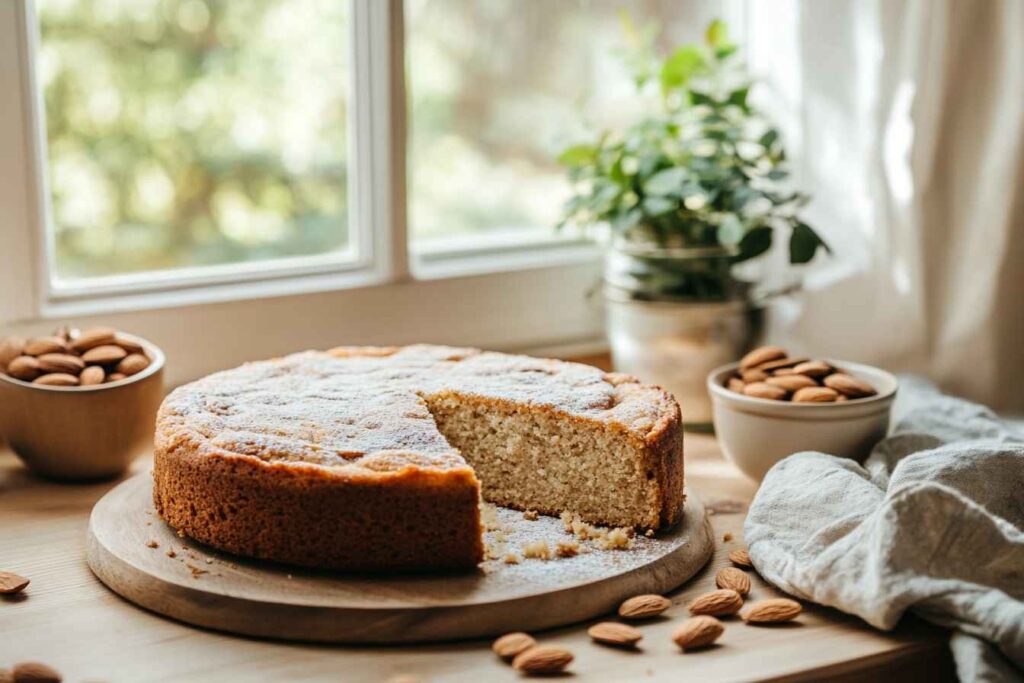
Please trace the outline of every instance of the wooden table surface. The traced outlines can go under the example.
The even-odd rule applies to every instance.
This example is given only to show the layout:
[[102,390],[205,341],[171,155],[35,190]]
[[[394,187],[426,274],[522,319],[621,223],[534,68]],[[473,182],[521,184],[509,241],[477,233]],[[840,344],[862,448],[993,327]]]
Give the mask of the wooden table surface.
[[[269,642],[198,630],[143,611],[108,591],[87,569],[82,548],[91,507],[115,482],[91,485],[56,484],[37,479],[0,446],[0,568],[27,576],[33,581],[23,596],[0,596],[0,668],[24,660],[42,660],[63,672],[66,681],[308,681],[507,681],[521,678],[509,667],[497,660],[483,641],[408,647],[348,647]],[[872,680],[890,676],[904,680],[954,680],[944,633],[922,623],[907,620],[893,633],[883,634],[857,620],[825,608],[808,607],[796,625],[770,628],[749,627],[730,618],[720,644],[709,650],[682,655],[668,639],[673,627],[686,616],[685,606],[697,595],[713,588],[715,570],[728,564],[726,552],[742,545],[743,510],[756,488],[722,458],[711,435],[686,434],[687,481],[715,513],[712,518],[718,547],[711,563],[688,584],[671,595],[674,605],[661,620],[640,626],[645,636],[637,652],[618,651],[590,643],[585,624],[538,634],[538,640],[570,648],[577,657],[570,670],[580,680],[640,681],[813,680],[819,679]],[[778,594],[755,577],[752,599]],[[134,472],[146,471],[151,463],[146,458],[135,463]],[[735,537],[730,543],[722,540],[727,532]]]

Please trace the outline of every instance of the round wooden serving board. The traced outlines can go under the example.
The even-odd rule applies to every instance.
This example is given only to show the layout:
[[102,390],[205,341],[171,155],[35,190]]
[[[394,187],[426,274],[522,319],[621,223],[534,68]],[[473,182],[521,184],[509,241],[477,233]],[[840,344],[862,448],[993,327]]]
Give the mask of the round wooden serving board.
[[[524,559],[512,566],[499,559],[484,562],[478,570],[459,574],[367,576],[321,572],[240,558],[180,537],[154,513],[151,501],[152,478],[140,474],[116,486],[95,505],[90,518],[87,552],[89,567],[105,585],[128,600],[156,613],[203,627],[256,637],[343,643],[393,643],[438,641],[490,636],[514,630],[535,631],[585,620],[614,610],[623,599],[636,594],[669,592],[690,578],[706,563],[713,550],[712,532],[701,501],[689,491],[683,523],[652,538],[637,536],[630,550],[588,549],[572,558]],[[487,533],[489,544],[503,537],[506,548],[520,555],[523,544],[544,539],[553,550],[558,543],[572,540],[559,519],[542,516],[534,521],[525,520],[520,512],[497,507],[497,521]]]

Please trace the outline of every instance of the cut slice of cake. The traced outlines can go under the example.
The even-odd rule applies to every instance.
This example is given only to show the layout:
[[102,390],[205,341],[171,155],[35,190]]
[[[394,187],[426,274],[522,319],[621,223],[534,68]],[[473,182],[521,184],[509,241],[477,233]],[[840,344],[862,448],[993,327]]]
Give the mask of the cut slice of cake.
[[588,522],[653,529],[674,523],[681,514],[683,498],[682,432],[678,406],[672,397],[656,387],[584,365],[463,349],[422,345],[402,348],[338,348],[328,353],[308,352],[218,373],[173,391],[161,408],[157,426],[154,498],[158,513],[174,527],[197,540],[237,554],[309,566],[357,570],[397,570],[471,567],[484,557],[478,501],[482,498],[500,505],[555,514],[568,510]]

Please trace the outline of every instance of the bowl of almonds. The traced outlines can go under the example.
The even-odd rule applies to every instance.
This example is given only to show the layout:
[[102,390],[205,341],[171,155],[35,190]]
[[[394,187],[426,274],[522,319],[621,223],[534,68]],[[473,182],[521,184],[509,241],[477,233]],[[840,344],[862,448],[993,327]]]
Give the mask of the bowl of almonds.
[[707,386],[713,403],[715,432],[725,455],[747,475],[759,482],[775,463],[791,454],[802,451],[817,451],[862,461],[888,430],[890,410],[898,387],[897,378],[884,370],[861,364],[830,359],[817,359],[794,355],[777,346],[764,346],[750,352],[738,362],[719,367],[708,375]]
[[67,326],[49,335],[32,338],[8,337],[0,339],[0,435],[28,467],[44,477],[67,480],[93,480],[114,477],[126,470],[134,458],[151,446],[156,413],[163,397],[164,354],[156,346],[140,338],[109,328],[76,329]]

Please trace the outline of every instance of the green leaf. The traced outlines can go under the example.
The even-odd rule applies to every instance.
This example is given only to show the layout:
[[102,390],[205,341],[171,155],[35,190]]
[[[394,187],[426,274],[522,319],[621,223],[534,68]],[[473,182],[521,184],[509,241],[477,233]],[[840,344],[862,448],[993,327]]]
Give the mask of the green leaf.
[[662,68],[660,76],[663,93],[685,86],[693,75],[706,65],[704,57],[699,48],[691,45],[677,49],[665,62]]
[[771,227],[765,226],[759,226],[746,233],[740,242],[739,247],[740,253],[733,259],[737,262],[744,261],[762,254],[770,249],[772,243],[773,231]]
[[770,148],[778,139],[779,135],[777,129],[771,129],[761,136],[759,143],[766,148]]
[[717,233],[717,237],[720,244],[727,246],[734,246],[739,244],[744,236],[744,230],[741,222],[734,214],[727,214],[721,221],[718,226]]
[[734,91],[730,93],[727,103],[733,105],[738,106],[745,110],[748,108],[747,99],[750,90],[749,86]]
[[680,167],[672,167],[658,172],[646,180],[644,184],[644,189],[647,194],[652,195],[665,195],[678,193],[688,174],[687,169]]
[[648,196],[642,202],[642,207],[645,213],[651,216],[656,216],[671,212],[678,207],[678,202],[664,197],[654,196]]
[[788,171],[781,169],[774,169],[765,175],[769,180],[778,181],[782,180],[788,177],[789,174]]
[[558,162],[563,165],[571,167],[576,167],[591,163],[596,159],[597,153],[597,149],[590,145],[583,144],[572,146],[564,150],[558,157]]
[[790,256],[790,262],[794,264],[803,264],[812,260],[819,247],[823,247],[830,254],[830,249],[811,227],[804,223],[798,221],[794,226],[790,238],[789,246]]
[[635,208],[619,215],[614,218],[611,223],[613,229],[621,233],[625,233],[637,225],[640,221],[643,215],[641,209]]
[[728,44],[727,26],[721,19],[714,19],[707,27],[705,36],[707,44],[714,48],[718,48]]
[[691,104],[696,105],[712,105],[716,104],[715,100],[710,95],[703,93],[691,90],[690,94],[691,100]]

